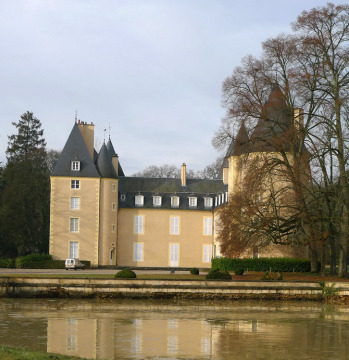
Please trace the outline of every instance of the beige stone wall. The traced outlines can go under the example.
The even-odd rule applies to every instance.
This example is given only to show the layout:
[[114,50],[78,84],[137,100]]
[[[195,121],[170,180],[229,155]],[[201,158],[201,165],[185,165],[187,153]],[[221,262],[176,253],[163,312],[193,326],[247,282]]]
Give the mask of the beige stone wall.
[[[69,258],[70,242],[78,242],[79,252],[79,259],[91,261],[91,265],[98,265],[99,218],[100,178],[93,178],[51,177],[51,195],[50,218],[50,254],[52,254],[54,259],[64,259]],[[79,218],[79,228],[78,232],[70,232],[70,218]],[[80,200],[80,208],[76,210],[70,209],[70,203],[71,197],[78,197]],[[71,189],[71,180],[80,180],[80,189]]]
[[[211,267],[211,261],[204,262],[204,245],[212,246],[212,235],[204,235],[204,217],[212,218],[212,213],[209,211],[187,211],[175,209],[168,210],[160,209],[143,209],[120,209],[119,214],[119,222],[117,252],[117,265],[122,266],[141,267],[145,266],[154,267],[163,267],[176,266],[170,263],[170,253],[171,245],[178,245],[178,267]],[[134,243],[143,244],[143,256],[141,261],[134,261]],[[171,217],[179,217],[179,234],[170,234],[171,222]],[[139,234],[135,233],[135,216],[143,216],[143,233]]]
[[100,228],[99,251],[99,256],[98,265],[116,265],[116,254],[117,228],[118,200],[118,179],[101,179],[100,206]]

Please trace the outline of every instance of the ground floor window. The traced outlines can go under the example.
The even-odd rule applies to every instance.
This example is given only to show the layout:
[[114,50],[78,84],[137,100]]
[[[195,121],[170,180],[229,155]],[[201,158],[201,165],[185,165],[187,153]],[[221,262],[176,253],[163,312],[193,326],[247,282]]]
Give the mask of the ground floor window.
[[178,267],[179,265],[179,244],[170,244],[170,267]]
[[78,242],[70,242],[70,245],[69,258],[78,258],[79,256],[78,249],[79,251],[78,244],[79,246]]
[[211,262],[212,254],[212,245],[203,245],[203,262],[207,263],[210,262]]
[[134,261],[143,261],[143,243],[134,243]]

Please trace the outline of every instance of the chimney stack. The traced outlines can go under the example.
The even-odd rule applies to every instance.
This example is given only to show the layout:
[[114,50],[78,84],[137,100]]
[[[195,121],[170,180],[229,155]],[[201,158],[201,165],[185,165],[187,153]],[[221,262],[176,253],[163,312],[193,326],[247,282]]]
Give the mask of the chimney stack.
[[181,184],[182,186],[186,186],[186,165],[184,162],[181,167]]

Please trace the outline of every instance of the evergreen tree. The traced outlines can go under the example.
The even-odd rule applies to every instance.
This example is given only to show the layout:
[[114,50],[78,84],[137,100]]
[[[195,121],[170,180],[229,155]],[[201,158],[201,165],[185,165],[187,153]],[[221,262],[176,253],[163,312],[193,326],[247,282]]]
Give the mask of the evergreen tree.
[[1,217],[2,227],[6,243],[7,254],[2,255],[23,255],[34,252],[48,252],[49,218],[49,171],[47,166],[45,145],[46,144],[41,127],[41,122],[30,112],[25,112],[17,123],[12,123],[17,129],[17,134],[10,135],[6,153],[8,162],[4,170],[3,176],[5,184],[2,201],[2,212]]

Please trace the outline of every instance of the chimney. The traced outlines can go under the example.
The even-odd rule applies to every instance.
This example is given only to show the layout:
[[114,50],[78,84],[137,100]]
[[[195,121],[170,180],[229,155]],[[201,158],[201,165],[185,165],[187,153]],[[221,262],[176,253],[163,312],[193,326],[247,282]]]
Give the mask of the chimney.
[[88,150],[90,154],[92,161],[94,157],[94,127],[93,123],[89,124],[83,122],[79,120],[78,125],[78,127],[81,133]]
[[297,131],[301,131],[301,130],[304,126],[304,113],[303,109],[299,108],[295,108],[294,111],[294,124],[297,130]]
[[184,162],[181,167],[181,184],[182,186],[186,186],[186,165]]
[[118,176],[118,167],[119,163],[118,156],[116,153],[112,158],[112,163],[117,176]]

